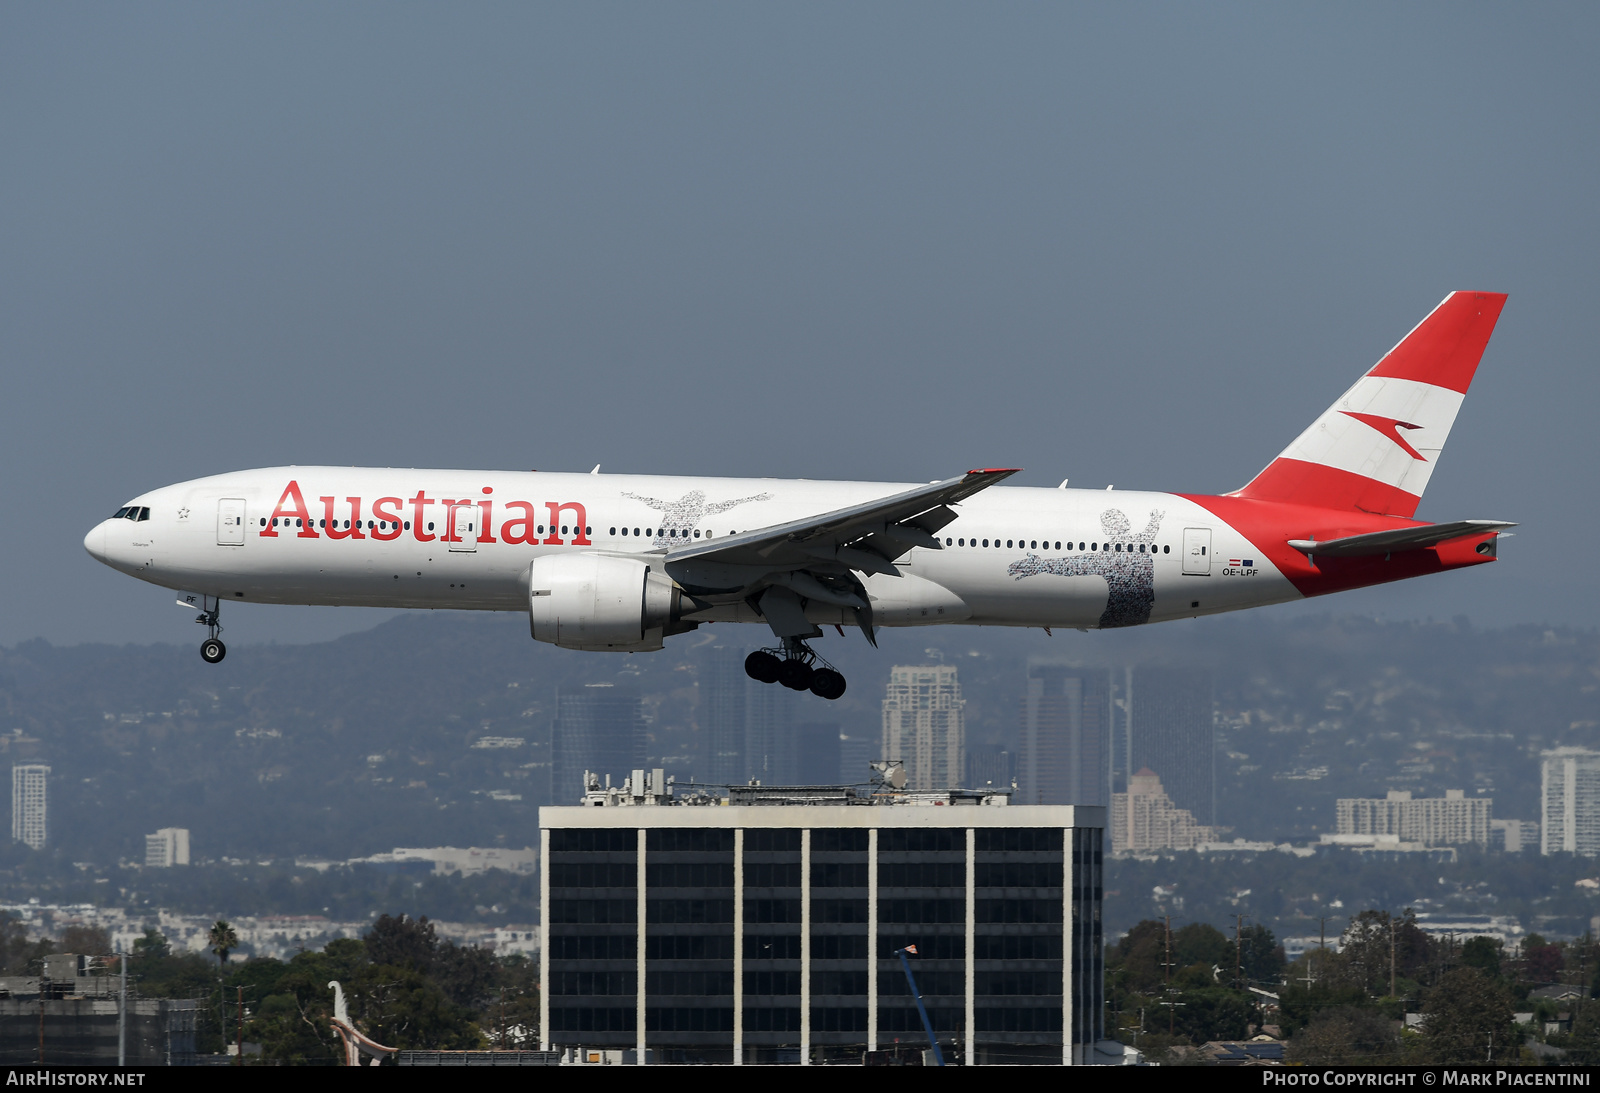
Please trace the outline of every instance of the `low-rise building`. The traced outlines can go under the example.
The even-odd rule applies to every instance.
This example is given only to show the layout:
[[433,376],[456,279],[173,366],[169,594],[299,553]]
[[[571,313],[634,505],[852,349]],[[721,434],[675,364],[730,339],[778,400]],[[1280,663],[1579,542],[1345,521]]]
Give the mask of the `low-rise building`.
[[164,828],[145,836],[145,868],[164,868],[190,864],[190,830],[182,828]]
[[1492,799],[1487,797],[1467,797],[1463,790],[1447,790],[1443,798],[1413,798],[1411,791],[1388,791],[1385,798],[1341,798],[1336,801],[1336,833],[1340,835],[1364,835],[1395,836],[1402,842],[1422,844],[1426,846],[1488,845],[1491,828]]

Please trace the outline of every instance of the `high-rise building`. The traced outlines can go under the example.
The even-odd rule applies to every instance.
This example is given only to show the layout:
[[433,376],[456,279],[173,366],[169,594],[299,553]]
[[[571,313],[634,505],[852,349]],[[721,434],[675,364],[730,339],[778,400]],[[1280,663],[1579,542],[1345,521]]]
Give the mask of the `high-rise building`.
[[836,722],[812,722],[795,723],[793,730],[797,756],[796,785],[838,785],[841,762],[841,738],[840,725]]
[[1463,790],[1447,790],[1444,798],[1413,798],[1411,792],[1390,790],[1385,799],[1345,798],[1336,800],[1336,833],[1340,835],[1395,835],[1402,841],[1434,846],[1475,844],[1487,846],[1490,838],[1492,799],[1485,797],[1467,798]]
[[164,828],[145,837],[145,867],[150,868],[164,868],[190,864],[190,830],[182,828]]
[[1588,856],[1600,855],[1600,752],[1574,747],[1563,747],[1542,752],[1542,784],[1541,849],[1544,854],[1567,852]]
[[604,778],[609,775],[618,783],[633,769],[644,766],[644,719],[637,691],[609,683],[596,683],[583,686],[558,688],[556,717],[552,729],[552,800],[563,801],[581,792],[584,771],[592,771]]
[[47,840],[47,779],[52,769],[47,765],[34,763],[13,765],[13,813],[12,838],[36,850],[42,848]]
[[[1015,776],[1014,754],[1003,745],[969,745],[967,751],[964,787],[974,789],[994,788],[1000,789],[1011,785]],[[1018,799],[1016,803],[1028,803]]]
[[869,782],[871,777],[871,763],[881,757],[881,731],[858,732],[841,733],[839,749],[839,771],[835,780],[837,784],[856,785]]
[[1019,804],[1077,804],[1103,807],[1109,803],[1111,713],[1110,672],[1102,668],[1082,668],[1039,662],[1029,664],[1026,693],[1023,700],[1016,773]]
[[746,694],[749,680],[743,668],[744,652],[736,647],[717,646],[709,650],[700,678],[699,698],[700,702],[699,721],[704,732],[707,763],[702,781],[724,785],[742,782],[746,779],[744,759],[746,724]]
[[766,785],[798,783],[798,749],[793,729],[797,704],[801,700],[798,693],[776,684],[770,685],[747,679],[745,703],[746,722],[744,740],[745,781],[756,780]]
[[621,1060],[697,1063],[845,1062],[861,1060],[863,1051],[926,1046],[916,1001],[908,991],[898,952],[912,946],[918,987],[947,1062],[977,1063],[1091,1063],[1104,1030],[1101,915],[1103,808],[1005,805],[1007,798],[965,794],[857,794],[841,786],[810,799],[779,788],[735,787],[724,808],[709,796],[674,797],[655,772],[639,772],[642,789],[588,794],[584,806],[541,808],[540,1027],[545,1046],[582,1059],[617,1051]]
[[1190,811],[1178,807],[1164,790],[1160,776],[1146,767],[1129,779],[1127,792],[1113,795],[1111,809],[1111,828],[1112,846],[1115,852],[1167,849],[1190,849],[1214,839],[1214,831],[1209,827],[1198,823]]
[[912,790],[940,790],[958,787],[965,772],[964,706],[955,667],[945,665],[893,666],[883,706],[883,753],[880,758],[904,761],[908,788]]
[[1215,720],[1212,681],[1209,672],[1141,665],[1126,674],[1126,771],[1137,772],[1147,768],[1157,774],[1175,806],[1190,812],[1199,824],[1216,824],[1214,776]]

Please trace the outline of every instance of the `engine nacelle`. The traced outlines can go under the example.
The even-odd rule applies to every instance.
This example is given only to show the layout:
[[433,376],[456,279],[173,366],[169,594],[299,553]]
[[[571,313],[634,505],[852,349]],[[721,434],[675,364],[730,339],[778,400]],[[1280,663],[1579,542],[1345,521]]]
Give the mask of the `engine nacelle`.
[[532,638],[568,649],[630,651],[648,651],[662,648],[664,635],[695,629],[698,624],[678,622],[685,605],[680,591],[665,575],[644,561],[633,558],[588,554],[538,557],[532,564],[529,576],[529,604]]

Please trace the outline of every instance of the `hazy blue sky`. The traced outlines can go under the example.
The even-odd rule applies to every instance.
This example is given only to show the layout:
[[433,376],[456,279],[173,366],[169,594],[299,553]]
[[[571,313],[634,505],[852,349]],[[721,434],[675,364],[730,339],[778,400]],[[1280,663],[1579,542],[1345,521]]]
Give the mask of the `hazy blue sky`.
[[[0,444],[10,533],[0,540],[0,643],[199,639],[167,593],[100,567],[80,549],[84,531],[142,489],[240,467],[295,463],[459,466],[931,480],[977,465],[1023,465],[1028,483],[1213,491],[1239,487],[1453,288],[1512,294],[1419,517],[1522,520],[1496,566],[1320,601],[1316,609],[1594,625],[1600,585],[1594,562],[1600,194],[1600,6],[1586,5],[257,4],[8,4],[0,15]],[[373,612],[235,606],[228,640],[304,640],[373,624]]]

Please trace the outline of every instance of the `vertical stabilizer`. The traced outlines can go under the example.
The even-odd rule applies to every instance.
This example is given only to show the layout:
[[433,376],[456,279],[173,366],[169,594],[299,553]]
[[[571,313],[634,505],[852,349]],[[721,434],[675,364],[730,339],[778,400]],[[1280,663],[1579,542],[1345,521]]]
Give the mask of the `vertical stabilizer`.
[[1412,518],[1505,302],[1506,294],[1455,291],[1244,488],[1233,496]]

